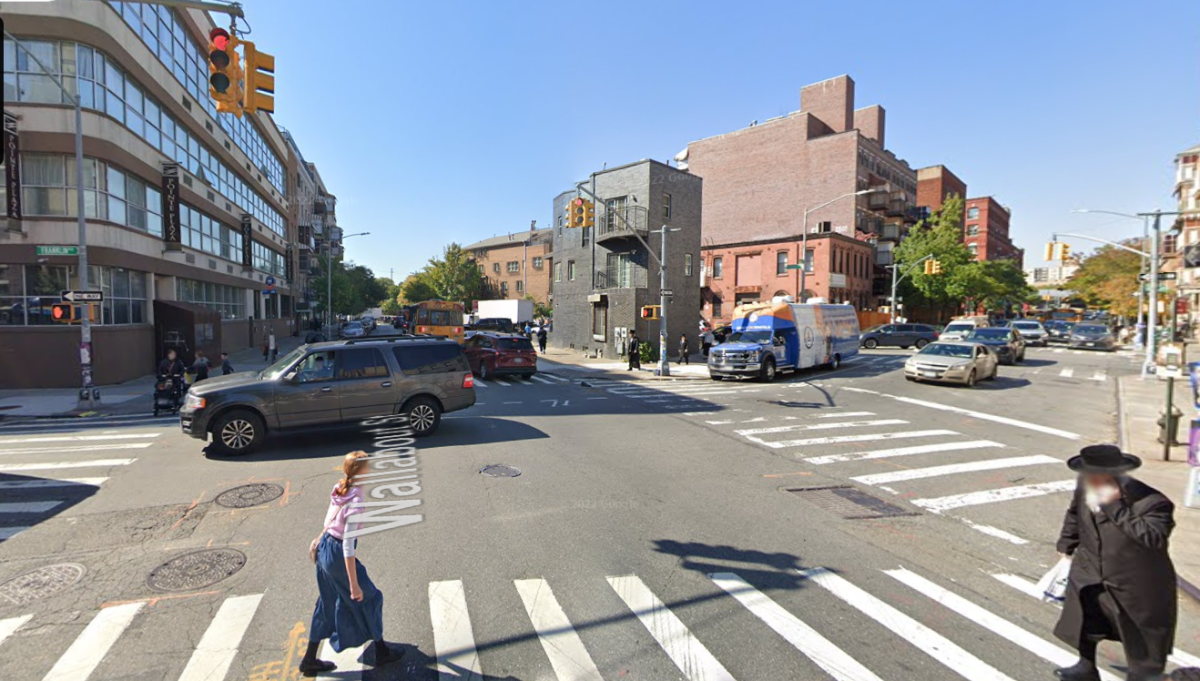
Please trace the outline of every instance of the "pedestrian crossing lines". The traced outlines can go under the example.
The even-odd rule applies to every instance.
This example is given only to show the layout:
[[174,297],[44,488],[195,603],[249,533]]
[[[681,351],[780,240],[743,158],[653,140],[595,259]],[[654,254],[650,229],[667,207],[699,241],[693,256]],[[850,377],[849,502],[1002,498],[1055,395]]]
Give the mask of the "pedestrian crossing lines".
[[533,384],[550,385],[558,385],[570,383],[570,380],[552,374],[538,373],[526,378],[512,376],[483,378],[476,377],[473,382],[475,388],[486,389],[493,387],[501,387],[506,388],[528,386]]

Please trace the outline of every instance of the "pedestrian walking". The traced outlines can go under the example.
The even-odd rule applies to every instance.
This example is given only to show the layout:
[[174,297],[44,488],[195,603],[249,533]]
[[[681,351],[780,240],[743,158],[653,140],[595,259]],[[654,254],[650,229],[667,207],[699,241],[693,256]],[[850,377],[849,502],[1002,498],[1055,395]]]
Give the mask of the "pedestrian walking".
[[300,673],[308,677],[335,670],[335,664],[317,659],[320,642],[327,638],[334,651],[339,652],[373,641],[374,663],[375,668],[397,660],[403,655],[389,648],[383,638],[382,594],[371,580],[364,565],[356,556],[356,532],[360,523],[353,516],[362,510],[363,496],[357,481],[369,472],[369,461],[364,451],[347,453],[342,461],[343,477],[333,488],[322,534],[312,541],[309,554],[316,564],[316,575],[319,594],[312,617],[307,650],[299,665]]
[[713,332],[710,328],[706,328],[702,333],[702,349],[704,357],[708,357],[711,347],[714,345],[715,339]]
[[627,370],[640,369],[640,344],[635,331],[630,334],[628,350],[628,359],[629,365]]
[[681,334],[679,342],[679,364],[690,364],[690,356],[689,358],[690,350],[688,340],[686,334]]
[[222,366],[222,375],[230,375],[236,371],[230,362],[228,352],[221,352]]
[[264,327],[261,338],[261,346],[264,362],[268,361],[269,357],[269,351],[270,349],[268,333]]
[[548,335],[546,327],[544,324],[538,328],[537,338],[539,349],[542,354],[545,354],[546,350]]
[[273,363],[277,361],[278,349],[275,335],[272,329],[269,334],[268,339],[268,343],[270,354],[270,363]]
[[532,328],[529,322],[526,322],[524,326],[524,335],[528,338],[532,338]]
[[1172,502],[1160,492],[1125,474],[1141,466],[1141,460],[1113,445],[1093,445],[1084,448],[1066,464],[1080,475],[1057,545],[1059,553],[1072,559],[1063,611],[1054,632],[1057,637],[1079,651],[1080,659],[1074,666],[1057,669],[1055,675],[1064,681],[1098,681],[1100,677],[1095,662],[1098,643],[1104,639],[1123,643],[1128,668],[1127,681],[1147,681],[1160,678],[1173,645],[1177,616],[1176,575],[1168,550],[1168,538],[1174,526]]
[[208,378],[211,365],[211,361],[206,357],[202,351],[197,350],[195,354],[195,358],[190,369],[195,376],[194,382],[198,382]]

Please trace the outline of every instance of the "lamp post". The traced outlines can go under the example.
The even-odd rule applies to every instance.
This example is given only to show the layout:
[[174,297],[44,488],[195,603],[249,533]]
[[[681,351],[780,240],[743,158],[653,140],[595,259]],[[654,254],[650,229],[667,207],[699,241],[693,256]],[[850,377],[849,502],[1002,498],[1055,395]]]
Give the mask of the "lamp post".
[[805,302],[805,297],[807,266],[807,240],[808,232],[807,225],[808,217],[810,213],[830,205],[840,200],[856,196],[874,193],[878,190],[868,189],[842,195],[804,211],[802,227],[802,241],[800,258],[802,266],[800,270],[800,289],[798,293],[799,303]]
[[[333,319],[332,298],[333,255],[333,242],[331,239],[328,243],[327,259],[328,263],[327,288],[327,316],[329,328],[329,333],[332,334],[334,323]],[[369,235],[371,232],[362,232],[342,236],[342,241],[349,238],[358,236]]]
[[[1138,305],[1135,339],[1135,350],[1140,350],[1145,347],[1143,332],[1146,326],[1144,309],[1146,284],[1140,281],[1137,293]],[[1105,214],[1141,221],[1143,225],[1143,242],[1142,247],[1146,248],[1146,243],[1149,239],[1149,221],[1147,217],[1113,211],[1096,209],[1078,209],[1070,211],[1074,213]],[[1147,270],[1148,261],[1143,261],[1141,270],[1143,274]],[[1157,286],[1157,282],[1152,285]]]
[[668,346],[669,342],[667,321],[670,295],[668,295],[667,280],[667,233],[672,232],[679,232],[682,228],[669,228],[664,224],[660,230],[654,230],[650,233],[660,232],[662,235],[660,265],[660,320],[658,373],[661,377],[670,375]]

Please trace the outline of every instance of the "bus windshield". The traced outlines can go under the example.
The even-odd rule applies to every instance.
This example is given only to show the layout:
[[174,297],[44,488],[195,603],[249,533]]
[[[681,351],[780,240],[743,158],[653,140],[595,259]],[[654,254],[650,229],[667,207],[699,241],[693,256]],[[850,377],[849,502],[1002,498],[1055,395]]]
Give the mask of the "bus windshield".
[[749,331],[734,332],[727,338],[726,342],[760,343],[771,343],[772,336],[770,330],[747,330]]

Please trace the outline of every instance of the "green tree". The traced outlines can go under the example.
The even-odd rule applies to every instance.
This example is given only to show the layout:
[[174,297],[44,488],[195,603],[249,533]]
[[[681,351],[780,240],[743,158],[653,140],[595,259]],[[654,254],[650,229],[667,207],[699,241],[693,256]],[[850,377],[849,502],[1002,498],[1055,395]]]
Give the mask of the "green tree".
[[1011,305],[1017,305],[1033,301],[1037,292],[1027,283],[1024,274],[1015,262],[1007,260],[971,262],[960,268],[950,278],[950,289],[966,303],[967,310],[982,307],[986,309],[1001,309]]
[[942,273],[925,275],[923,265],[917,266],[908,277],[902,292],[910,307],[913,303],[926,305],[944,312],[960,303],[969,284],[980,284],[975,273],[958,274],[958,271],[974,261],[972,254],[962,243],[964,201],[960,197],[952,196],[927,219],[917,224],[895,249],[895,259],[903,274],[923,257],[929,256],[941,263]]
[[418,272],[410,275],[399,285],[400,299],[403,304],[410,305],[427,300],[437,299],[438,295],[429,282],[426,272]]
[[[356,315],[377,304],[386,294],[386,286],[377,279],[369,268],[346,261],[334,262],[333,273],[333,295],[332,308],[335,313],[340,314]],[[319,294],[328,292],[328,263],[322,261],[322,275],[314,280],[314,288]]]
[[383,314],[389,316],[394,316],[402,313],[402,306],[400,302],[401,290],[401,286],[393,281],[389,278],[379,278],[379,280],[384,286],[386,290],[385,297],[378,304]]
[[482,274],[470,254],[457,243],[452,243],[444,249],[442,257],[431,259],[424,270],[433,289],[442,300],[461,302],[469,309],[474,301],[480,299],[485,294],[485,286]]
[[[1074,291],[1091,307],[1103,308],[1116,315],[1133,316],[1137,315],[1137,302],[1136,297],[1143,258],[1134,253],[1106,245],[1098,249],[1091,255],[1083,259],[1081,266],[1068,282],[1068,288]],[[1140,249],[1140,240],[1131,240],[1124,245]]]
[[548,319],[553,316],[553,311],[552,306],[548,303],[538,301],[531,295],[526,295],[526,300],[534,301],[534,317]]

